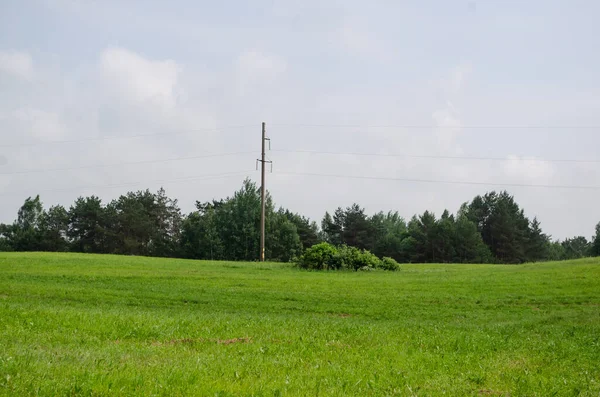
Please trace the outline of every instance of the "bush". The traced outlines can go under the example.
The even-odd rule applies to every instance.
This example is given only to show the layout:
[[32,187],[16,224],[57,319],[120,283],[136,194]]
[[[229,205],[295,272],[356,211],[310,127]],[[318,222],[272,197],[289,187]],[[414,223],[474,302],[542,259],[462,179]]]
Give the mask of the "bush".
[[381,260],[374,254],[367,250],[362,250],[359,258],[361,266],[362,267],[367,267],[371,269],[376,269],[380,267],[381,265]]
[[357,265],[359,261],[360,252],[357,248],[343,245],[339,247],[338,251],[339,253],[339,257],[341,268],[346,269],[353,270],[357,270]]
[[393,258],[385,258],[381,260],[375,255],[368,251],[345,245],[338,248],[328,243],[320,243],[307,249],[301,257],[296,261],[297,265],[301,268],[313,270],[335,270],[344,269],[358,271],[366,271],[378,269],[393,271],[399,270],[400,266]]
[[315,245],[307,249],[297,261],[298,266],[305,269],[322,270],[339,269],[341,266],[338,249],[334,246],[328,243],[323,242]]
[[380,267],[381,269],[389,271],[396,271],[400,270],[400,265],[397,261],[392,258],[388,257],[384,257],[381,262]]
[[355,247],[347,246],[343,246],[339,248],[339,254],[341,258],[343,268],[353,270],[358,270],[362,268],[366,267],[374,269],[379,267],[380,261],[375,255],[370,252],[366,250],[361,250]]

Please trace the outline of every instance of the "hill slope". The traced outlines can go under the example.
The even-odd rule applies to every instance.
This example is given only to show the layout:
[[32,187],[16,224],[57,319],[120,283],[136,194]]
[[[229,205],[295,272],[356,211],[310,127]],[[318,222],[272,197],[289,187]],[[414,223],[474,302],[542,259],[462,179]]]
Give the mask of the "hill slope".
[[284,264],[235,263],[74,254],[0,253],[0,394],[13,395],[113,395],[440,395],[598,395],[600,391],[600,259],[512,266],[482,265],[404,265],[399,273],[322,273],[301,271]]

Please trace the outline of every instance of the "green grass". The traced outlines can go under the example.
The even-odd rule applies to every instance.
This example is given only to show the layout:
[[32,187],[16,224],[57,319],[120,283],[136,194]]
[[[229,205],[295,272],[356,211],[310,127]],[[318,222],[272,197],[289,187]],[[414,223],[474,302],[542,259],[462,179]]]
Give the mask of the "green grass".
[[600,392],[600,259],[515,266],[481,265],[403,265],[401,272],[323,273],[302,271],[283,264],[234,263],[73,254],[0,253],[0,395],[166,395],[230,396],[421,395],[599,396]]

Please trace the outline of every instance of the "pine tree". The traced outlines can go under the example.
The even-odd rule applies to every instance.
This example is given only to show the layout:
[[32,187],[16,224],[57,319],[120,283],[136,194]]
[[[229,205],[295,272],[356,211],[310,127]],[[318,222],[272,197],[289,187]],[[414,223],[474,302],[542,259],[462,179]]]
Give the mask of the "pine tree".
[[466,213],[468,218],[475,223],[484,241],[498,261],[505,263],[521,263],[527,259],[526,251],[529,232],[529,221],[513,198],[505,191],[498,194],[494,192],[488,193],[482,197],[478,195],[468,207]]
[[362,208],[357,204],[355,203],[346,209],[343,214],[342,229],[342,243],[351,246],[361,249],[366,249],[371,250],[373,247],[374,230],[372,230],[371,224],[363,208]]
[[535,216],[529,227],[526,254],[527,260],[533,262],[548,259],[550,238],[542,232],[539,222]]
[[66,239],[69,218],[68,213],[64,207],[60,205],[52,206],[49,210],[44,212],[41,222],[42,242],[41,241],[43,251],[67,251],[69,247],[68,241]]
[[108,247],[107,240],[108,235],[107,231],[111,229],[107,221],[107,213],[99,198],[94,196],[83,198],[78,198],[69,210],[69,228],[67,232],[68,237],[72,240],[72,249],[77,252],[102,253],[112,253],[113,251]]
[[455,253],[454,262],[461,263],[487,263],[492,261],[493,256],[488,247],[483,241],[480,233],[478,232],[476,224],[469,220],[465,214],[459,212],[455,226],[455,234],[454,247]]
[[326,212],[321,225],[322,230],[325,241],[331,244],[336,245],[341,245],[343,240],[342,241],[343,219],[343,211],[340,207],[334,213],[335,217],[333,217],[327,212]]

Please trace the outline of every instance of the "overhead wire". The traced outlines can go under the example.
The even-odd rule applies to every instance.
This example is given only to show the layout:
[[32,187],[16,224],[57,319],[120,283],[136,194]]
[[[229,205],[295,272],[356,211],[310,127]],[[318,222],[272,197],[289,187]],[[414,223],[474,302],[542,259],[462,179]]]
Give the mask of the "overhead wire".
[[505,183],[491,182],[469,181],[436,180],[432,179],[406,178],[380,177],[374,176],[360,176],[352,175],[330,174],[316,173],[294,172],[274,172],[275,175],[311,176],[322,177],[351,179],[368,180],[393,181],[400,182],[428,183],[441,184],[471,185],[484,186],[515,187],[541,188],[556,189],[571,189],[594,190],[600,190],[600,186],[572,185],[559,185],[537,184]]
[[[99,189],[124,187],[133,186],[144,184],[154,184],[158,183],[165,184],[177,183],[185,181],[196,180],[203,180],[221,178],[232,176],[248,175],[253,171],[236,171],[238,172],[233,172],[211,175],[200,175],[176,178],[151,180],[128,182],[112,184],[100,185],[77,186],[66,188],[36,190],[36,194],[43,193],[70,191],[76,190]],[[0,193],[0,197],[6,196],[23,195],[29,194],[28,192],[23,191],[19,192],[14,192]]]
[[[471,181],[457,181],[411,178],[396,178],[372,176],[287,172],[274,172],[280,175],[298,175],[323,177],[406,182],[469,185],[563,189],[576,189],[599,190],[600,186],[554,185],[542,184],[526,184]],[[519,126],[515,125],[501,126],[438,126],[416,125],[371,125],[329,124],[280,124],[274,123],[269,126],[280,127],[372,128],[387,128],[424,129],[447,128],[478,129],[600,129],[600,126],[543,126],[539,125]],[[272,152],[346,156],[362,156],[456,160],[499,161],[512,161],[516,158],[502,157],[438,155],[402,154],[298,150],[276,149]],[[242,151],[244,152],[212,153],[195,156],[149,160],[131,161],[116,163],[53,168],[35,169],[0,172],[0,175],[11,175],[85,169],[103,168],[107,167],[170,162],[223,156],[240,155],[254,153],[254,151]],[[23,147],[54,144],[142,138],[147,137],[176,135],[202,131],[215,132],[228,129],[253,127],[251,124],[208,129],[198,129],[135,135],[96,137],[57,141],[44,141],[28,143],[0,145],[0,148]],[[171,183],[189,180],[208,179],[241,174],[239,173],[227,173],[209,176],[198,176],[122,183],[118,184],[74,187],[63,189],[49,189],[39,191],[44,192],[67,191],[81,189],[109,188],[136,185],[144,183]],[[600,160],[578,159],[551,159],[519,157],[517,160],[559,163],[585,163],[598,164]],[[0,194],[2,196],[22,193],[12,192]]]
[[[237,152],[210,153],[194,156],[166,158],[164,159],[154,159],[103,164],[98,164],[52,168],[27,169],[14,171],[0,172],[0,175],[16,175],[36,173],[90,169],[105,168],[120,166],[174,162],[208,158],[253,154],[256,151],[241,151]],[[381,153],[345,152],[314,151],[310,150],[292,150],[278,149],[273,152],[326,155],[380,157],[405,158],[436,159],[464,160],[512,161],[514,159],[502,157],[481,157],[461,156],[427,155],[395,154]],[[553,159],[535,158],[525,158],[521,157],[516,160],[522,160],[540,162],[573,163],[584,163],[599,164],[600,160]]]
[[[581,126],[533,125],[472,125],[450,126],[406,124],[373,125],[349,124],[304,124],[274,123],[268,126],[273,127],[326,128],[386,128],[409,129],[454,129],[458,128],[463,129],[578,129],[583,130],[596,129],[600,129],[600,126],[585,125]],[[247,128],[256,127],[247,123],[246,125],[235,125],[212,128],[188,129],[176,131],[162,132],[142,134],[92,137],[62,140],[28,142],[9,144],[0,144],[0,148],[8,148],[29,147],[60,144],[90,142],[110,140],[121,140],[163,136],[170,136],[179,135],[196,132],[216,132],[230,129]]]
[[583,125],[579,126],[573,125],[565,125],[561,126],[557,125],[441,125],[397,124],[370,125],[360,124],[287,124],[269,123],[269,127],[297,127],[302,128],[306,127],[325,128],[386,128],[409,129],[514,129],[581,129],[585,130],[590,129],[600,129],[600,126],[588,125]]
[[48,145],[71,143],[78,143],[111,140],[121,140],[143,138],[161,136],[172,136],[186,134],[194,132],[217,132],[229,129],[245,128],[252,127],[251,125],[239,125],[237,126],[229,126],[217,128],[193,129],[189,129],[176,131],[129,135],[108,136],[92,137],[76,139],[32,142],[11,144],[1,144],[0,148],[7,148],[30,147]]
[[470,156],[433,155],[398,154],[380,153],[350,152],[317,151],[311,150],[293,150],[277,149],[272,151],[274,152],[308,154],[328,155],[349,156],[387,157],[404,158],[435,159],[458,160],[496,161],[509,161],[518,160],[542,162],[561,163],[600,163],[600,160],[576,159],[549,159],[530,157],[523,157],[519,156],[518,158],[502,157]]
[[239,155],[256,153],[253,151],[243,151],[241,152],[213,153],[202,155],[183,157],[177,157],[162,159],[131,161],[107,164],[101,164],[77,166],[54,168],[26,169],[24,170],[0,172],[0,175],[11,175],[35,173],[53,172],[58,171],[77,170],[101,168],[120,166],[161,163],[183,161],[197,159],[220,157]]

